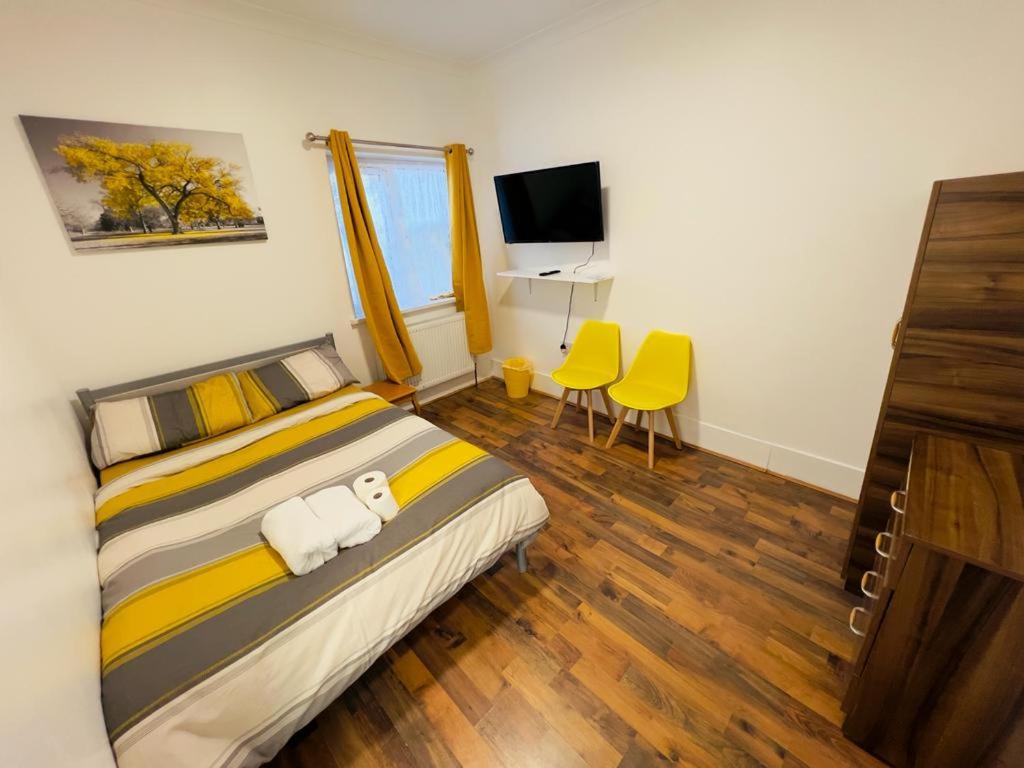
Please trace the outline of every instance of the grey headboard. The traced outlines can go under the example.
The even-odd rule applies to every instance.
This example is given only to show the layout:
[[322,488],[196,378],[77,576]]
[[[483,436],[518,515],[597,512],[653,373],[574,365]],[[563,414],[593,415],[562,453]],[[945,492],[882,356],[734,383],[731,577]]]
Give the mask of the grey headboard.
[[76,393],[84,411],[84,423],[87,439],[92,427],[91,421],[93,408],[98,401],[155,394],[178,388],[220,372],[249,368],[265,362],[271,362],[293,353],[328,343],[334,345],[333,334],[327,332],[324,336],[275,348],[146,378],[96,389],[80,389]]

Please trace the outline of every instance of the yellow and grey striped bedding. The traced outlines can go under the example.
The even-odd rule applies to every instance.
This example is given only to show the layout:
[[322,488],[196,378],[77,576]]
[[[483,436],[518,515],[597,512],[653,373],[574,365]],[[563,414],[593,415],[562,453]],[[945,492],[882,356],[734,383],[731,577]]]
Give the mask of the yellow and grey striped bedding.
[[[293,732],[310,720],[415,623],[514,544],[534,534],[548,518],[546,506],[528,480],[497,459],[367,392],[337,395],[232,434],[144,464],[103,484],[96,498],[103,613],[101,637],[103,704],[109,734],[120,766],[250,766],[268,760]],[[401,512],[374,540],[343,552],[313,573],[296,578],[259,535],[260,520],[267,509],[287,498],[351,480],[370,468],[386,471]]]
[[101,402],[95,407],[91,444],[92,461],[100,469],[134,457],[177,448],[188,443],[233,430],[251,423],[253,418],[235,373],[228,372],[219,374],[180,389],[143,397]]
[[256,421],[295,406],[324,396],[356,381],[333,347],[325,344],[315,349],[306,350],[274,362],[239,373],[239,380],[249,407]]

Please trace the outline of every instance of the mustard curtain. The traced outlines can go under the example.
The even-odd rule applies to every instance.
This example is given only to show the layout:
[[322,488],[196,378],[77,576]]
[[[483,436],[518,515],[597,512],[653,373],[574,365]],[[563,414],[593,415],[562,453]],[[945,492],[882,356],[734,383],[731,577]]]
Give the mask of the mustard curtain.
[[484,283],[473,197],[469,172],[466,147],[460,143],[446,146],[446,168],[449,190],[452,248],[452,278],[457,310],[464,312],[467,332],[468,347],[471,354],[478,355],[491,351],[492,345],[488,306]]
[[336,173],[344,226],[357,285],[369,332],[381,359],[388,379],[398,384],[422,372],[422,365],[413,346],[403,319],[376,234],[352,143],[346,131],[331,130],[328,141]]

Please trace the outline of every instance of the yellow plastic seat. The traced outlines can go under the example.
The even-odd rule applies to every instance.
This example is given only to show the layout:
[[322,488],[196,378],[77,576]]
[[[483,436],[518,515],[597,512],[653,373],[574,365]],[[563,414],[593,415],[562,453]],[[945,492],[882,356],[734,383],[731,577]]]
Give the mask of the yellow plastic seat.
[[648,467],[654,469],[654,416],[659,411],[665,411],[676,448],[681,449],[682,445],[673,407],[684,400],[688,391],[691,344],[689,336],[656,330],[647,335],[624,378],[610,388],[610,394],[614,401],[623,406],[605,448],[611,448],[631,410],[638,411],[636,424],[639,428],[643,412],[648,413]]
[[552,379],[564,389],[551,423],[551,428],[556,428],[568,398],[572,391],[577,392],[576,406],[579,411],[581,394],[586,392],[589,438],[592,443],[594,439],[593,408],[593,390],[601,390],[610,421],[615,422],[615,415],[607,387],[619,376],[620,359],[620,330],[618,324],[587,319],[581,327],[562,366],[551,373]]

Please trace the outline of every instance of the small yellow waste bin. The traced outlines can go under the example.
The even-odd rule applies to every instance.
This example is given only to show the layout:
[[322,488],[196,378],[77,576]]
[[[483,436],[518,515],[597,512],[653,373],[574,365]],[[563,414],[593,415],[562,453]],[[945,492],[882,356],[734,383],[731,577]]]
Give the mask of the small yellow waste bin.
[[515,399],[523,398],[528,395],[533,373],[533,367],[530,361],[522,357],[512,357],[503,362],[503,374],[508,397]]

